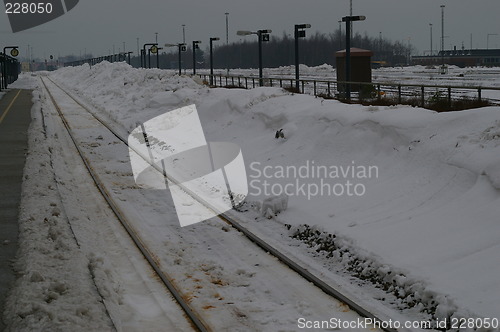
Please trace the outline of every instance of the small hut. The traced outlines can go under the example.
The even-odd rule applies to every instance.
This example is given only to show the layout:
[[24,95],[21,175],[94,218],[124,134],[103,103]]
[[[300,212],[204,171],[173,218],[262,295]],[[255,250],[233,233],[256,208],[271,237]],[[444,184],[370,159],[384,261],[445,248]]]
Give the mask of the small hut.
[[[373,51],[357,48],[350,48],[351,66],[351,82],[361,82],[372,83],[371,61],[371,57],[373,56]],[[336,52],[337,78],[338,82],[346,81],[345,75],[346,49]],[[351,84],[351,91],[360,91],[361,87],[359,84]],[[339,85],[339,90],[343,90],[343,85]]]

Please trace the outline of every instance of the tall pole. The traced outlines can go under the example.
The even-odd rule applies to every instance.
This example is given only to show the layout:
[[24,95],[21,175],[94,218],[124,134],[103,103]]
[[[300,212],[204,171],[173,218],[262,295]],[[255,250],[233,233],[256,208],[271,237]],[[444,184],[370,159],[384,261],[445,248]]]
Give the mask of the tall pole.
[[296,89],[298,93],[299,91],[299,32],[298,25],[295,25],[294,33],[295,43],[295,67],[296,85]]
[[228,45],[229,37],[229,23],[228,19],[229,13],[227,12],[225,13],[226,23],[226,67],[227,75],[229,75],[229,49]]
[[431,23],[429,24],[430,28],[430,56],[432,56],[433,52],[433,35],[432,30],[433,24]]
[[351,87],[349,82],[351,81],[351,77],[350,58],[350,46],[351,42],[350,38],[351,34],[351,26],[352,22],[353,21],[349,20],[346,23],[346,50],[345,67],[345,71],[346,75],[345,79],[347,83],[345,88],[346,90],[346,98],[349,102],[351,98]]
[[178,62],[179,76],[183,75],[182,74],[182,67],[181,62],[182,64],[181,58],[182,46],[184,44],[178,44]]
[[[350,37],[352,40],[353,36],[353,31],[352,26],[353,28],[352,24],[353,24],[351,20],[350,25]],[[350,0],[350,16],[353,16],[353,9],[352,0]]]
[[210,37],[210,85],[213,86],[214,77],[213,58],[213,41],[216,41],[220,39],[216,37],[212,37],[211,39]]
[[258,54],[259,66],[259,86],[263,86],[263,68],[262,49],[262,31],[260,30],[259,29],[257,33],[258,37],[258,48],[259,56]]
[[185,45],[185,24],[182,24],[183,38],[183,42]]
[[196,75],[196,44],[194,40],[192,43],[193,65],[193,75]]
[[442,61],[442,65],[444,69],[444,11],[445,5],[440,5],[442,13],[442,30],[441,43]]

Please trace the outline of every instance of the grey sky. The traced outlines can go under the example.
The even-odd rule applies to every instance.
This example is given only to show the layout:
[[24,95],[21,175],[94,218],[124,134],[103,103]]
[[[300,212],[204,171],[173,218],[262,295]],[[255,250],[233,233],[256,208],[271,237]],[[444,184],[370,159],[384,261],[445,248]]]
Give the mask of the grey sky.
[[[71,12],[44,25],[16,34],[12,33],[5,12],[0,13],[0,39],[4,46],[8,44],[18,44],[22,53],[26,53],[28,43],[32,46],[35,57],[48,58],[51,53],[55,56],[91,52],[96,56],[106,54],[114,48],[116,52],[121,51],[125,41],[127,50],[137,52],[136,38],[140,38],[140,43],[153,42],[157,31],[160,44],[182,42],[182,24],[186,24],[186,41],[203,40],[203,49],[208,42],[208,37],[217,36],[225,41],[225,12],[229,12],[229,41],[237,41],[243,37],[236,36],[236,30],[272,29],[274,35],[282,35],[284,31],[291,34],[295,23],[308,23],[312,25],[309,35],[317,31],[329,33],[339,28],[338,20],[349,13],[349,0],[213,0],[209,1],[189,0],[82,0]],[[433,24],[433,48],[438,50],[441,33],[441,4],[445,4],[445,46],[461,48],[463,42],[466,48],[470,48],[470,36],[472,32],[474,48],[486,48],[487,34],[499,34],[490,38],[490,48],[500,48],[500,0],[353,0],[353,15],[366,15],[367,21],[355,23],[354,31],[378,37],[380,31],[385,38],[412,43],[420,53],[430,49],[430,34],[429,23]],[[242,38],[255,39],[254,35]]]

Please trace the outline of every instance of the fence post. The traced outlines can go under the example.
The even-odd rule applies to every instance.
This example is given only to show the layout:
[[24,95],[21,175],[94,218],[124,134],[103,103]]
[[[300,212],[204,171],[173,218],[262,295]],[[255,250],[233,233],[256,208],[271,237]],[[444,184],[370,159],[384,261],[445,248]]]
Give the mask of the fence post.
[[242,77],[238,76],[238,87],[241,87],[241,78]]
[[482,96],[482,92],[480,86],[478,89],[478,101],[481,102]]
[[231,77],[232,84],[234,87],[234,76]]
[[380,102],[381,98],[381,88],[380,84],[377,84],[377,98]]
[[272,78],[269,78],[270,86],[271,87],[273,87],[273,83]]
[[283,86],[282,81],[281,77],[279,81],[280,81],[280,88],[284,87]]
[[425,106],[425,88],[423,85],[421,88],[421,107],[424,108]]
[[302,81],[302,93],[304,93],[305,89],[305,81],[302,80],[301,83]]
[[248,79],[249,78],[245,77],[245,88],[248,89]]
[[255,87],[255,80],[252,76],[252,83],[254,89]]
[[330,97],[331,95],[330,81],[327,81],[328,96]]
[[400,105],[402,101],[401,90],[401,85],[398,85],[398,102]]
[[313,92],[314,96],[317,96],[316,91],[316,80],[314,80],[313,83],[314,89],[313,87]]

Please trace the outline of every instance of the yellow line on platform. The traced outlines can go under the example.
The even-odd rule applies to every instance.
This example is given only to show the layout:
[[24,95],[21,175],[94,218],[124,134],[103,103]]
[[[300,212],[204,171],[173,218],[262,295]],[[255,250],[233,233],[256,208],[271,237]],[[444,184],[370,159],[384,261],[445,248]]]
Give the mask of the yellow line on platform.
[[0,125],[4,119],[18,97],[20,93],[23,90],[18,90],[18,92],[7,108],[4,112],[0,118]]

